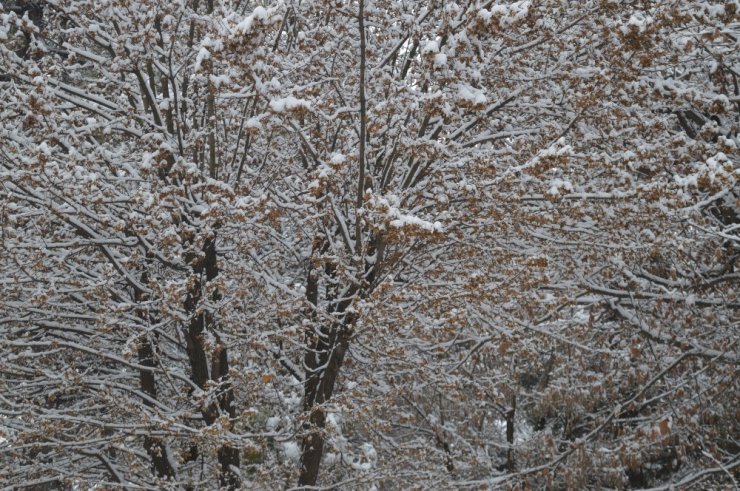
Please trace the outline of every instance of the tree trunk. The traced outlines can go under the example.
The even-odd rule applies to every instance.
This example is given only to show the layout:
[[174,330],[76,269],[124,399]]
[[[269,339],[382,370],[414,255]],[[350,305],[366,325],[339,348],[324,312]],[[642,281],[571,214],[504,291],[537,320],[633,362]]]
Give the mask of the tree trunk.
[[324,432],[326,417],[323,404],[331,398],[339,371],[342,365],[349,341],[348,318],[345,322],[335,325],[327,334],[322,329],[322,336],[312,336],[319,339],[307,346],[304,362],[307,370],[306,377],[304,399],[304,410],[310,414],[307,426],[309,431],[303,438],[299,484],[305,486],[311,486],[316,484],[325,440]]
[[[167,454],[168,450],[163,441],[159,438],[147,436],[144,439],[144,447],[152,462],[152,469],[156,476],[164,478],[171,479],[175,477],[175,471]],[[154,356],[154,346],[146,333],[138,339],[138,357],[140,365],[152,368],[156,367]],[[155,400],[157,396],[155,377],[153,371],[139,370],[141,391]],[[137,288],[134,294],[134,300],[139,304],[147,299],[142,291]],[[149,320],[149,314],[141,309],[139,317],[144,321]],[[145,271],[141,276],[141,281],[145,286],[148,282],[148,276]],[[144,404],[151,407],[152,403],[144,398]]]
[[[187,352],[191,367],[191,378],[201,389],[205,389],[209,380],[219,383],[215,401],[208,404],[201,409],[205,423],[210,426],[222,415],[227,415],[231,421],[235,417],[234,396],[228,373],[229,372],[227,348],[223,345],[215,332],[211,333],[216,337],[217,343],[209,375],[208,358],[205,347],[204,332],[212,328],[215,321],[211,312],[196,313],[202,296],[204,286],[200,281],[204,273],[206,281],[214,280],[218,275],[216,240],[215,236],[206,240],[203,247],[204,256],[193,259],[193,273],[196,278],[193,282],[185,302],[186,311],[192,315],[186,332]],[[241,483],[238,471],[240,464],[239,450],[225,443],[217,451],[217,457],[220,468],[219,479],[220,485],[230,491],[240,489]],[[216,290],[212,296],[211,301],[217,301],[222,297]]]
[[514,425],[516,410],[516,398],[515,394],[512,398],[512,407],[505,413],[506,423],[506,434],[507,442],[509,447],[507,451],[507,467],[510,472],[514,471],[516,466],[513,447],[514,441]]
[[[144,440],[144,447],[148,454],[152,460],[152,467],[154,472],[158,477],[169,478],[173,478],[175,473],[167,454],[167,448],[161,439],[149,436],[146,436]],[[154,352],[153,347],[149,339],[145,335],[140,338],[138,351],[139,363],[144,366],[151,367],[155,367],[154,358]],[[140,370],[140,384],[143,392],[153,398],[156,398],[156,389],[155,380],[153,372]],[[144,400],[144,404],[151,406],[151,402]]]

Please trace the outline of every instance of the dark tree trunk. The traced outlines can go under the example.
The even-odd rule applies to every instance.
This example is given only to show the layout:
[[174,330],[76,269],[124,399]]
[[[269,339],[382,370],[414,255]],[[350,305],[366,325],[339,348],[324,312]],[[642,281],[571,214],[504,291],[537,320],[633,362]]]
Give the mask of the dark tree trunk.
[[[349,344],[349,330],[354,321],[353,317],[345,313],[357,291],[357,287],[349,290],[341,301],[336,301],[337,285],[331,285],[327,288],[328,312],[342,319],[329,326],[321,328],[317,332],[312,328],[306,330],[304,363],[305,369],[303,408],[308,417],[306,428],[307,432],[302,441],[301,465],[298,485],[315,485],[318,477],[325,439],[324,432],[326,417],[323,404],[331,398],[339,371]],[[307,275],[306,296],[310,306],[307,316],[316,323],[317,319],[315,310],[318,302],[319,276],[317,268],[312,268]],[[336,271],[333,265],[327,264],[323,270],[329,279],[334,279]],[[328,244],[324,241],[314,247],[321,252]]]
[[[175,471],[167,454],[167,448],[163,441],[159,438],[148,436],[144,437],[144,448],[151,459],[153,472],[159,477],[166,478],[174,478]],[[156,367],[154,355],[154,347],[149,337],[145,334],[140,337],[138,341],[138,354],[139,364],[143,366],[152,368]],[[141,391],[154,399],[157,397],[155,376],[153,371],[139,370]],[[146,300],[144,294],[138,288],[134,293],[134,299],[138,304]],[[146,285],[148,282],[148,276],[146,272],[141,275],[142,284]],[[142,310],[139,316],[144,320],[148,320],[148,313]],[[151,407],[152,403],[145,399],[144,404]]]
[[512,405],[506,413],[505,415],[506,423],[506,436],[509,447],[507,453],[507,467],[510,472],[515,471],[516,464],[515,460],[513,447],[514,441],[514,428],[516,409],[516,397],[515,394],[512,398]]
[[348,320],[345,316],[345,321],[332,327],[329,333],[322,330],[322,336],[313,336],[314,340],[307,348],[304,362],[307,370],[303,405],[305,411],[309,413],[308,432],[303,439],[299,485],[316,485],[325,439],[324,432],[326,416],[323,406],[331,398],[339,371],[342,365],[349,342]]
[[[167,454],[167,449],[161,439],[149,436],[146,436],[144,440],[144,447],[152,460],[152,469],[158,477],[173,478],[175,473]],[[155,367],[153,346],[149,340],[145,335],[140,338],[138,351],[139,363],[144,366],[149,367]],[[156,398],[156,389],[154,373],[150,371],[140,370],[140,383],[143,392],[153,398]],[[145,405],[152,406],[151,402],[144,400]]]
[[[191,263],[195,277],[185,302],[185,308],[191,317],[185,333],[187,345],[187,352],[191,367],[191,378],[201,389],[205,389],[209,380],[217,383],[218,387],[215,400],[201,409],[205,423],[210,426],[223,414],[233,419],[235,415],[233,388],[229,380],[229,372],[227,348],[222,344],[216,332],[211,331],[217,342],[216,349],[212,356],[211,370],[208,366],[208,356],[203,335],[207,330],[211,330],[215,322],[212,314],[208,312],[196,312],[203,294],[203,275],[206,281],[211,281],[219,275],[215,236],[204,241],[203,256],[194,258]],[[217,457],[220,468],[219,478],[220,486],[230,491],[240,489],[241,483],[238,471],[240,464],[239,449],[226,444],[217,450]],[[211,300],[218,301],[221,297],[217,291],[212,294]]]

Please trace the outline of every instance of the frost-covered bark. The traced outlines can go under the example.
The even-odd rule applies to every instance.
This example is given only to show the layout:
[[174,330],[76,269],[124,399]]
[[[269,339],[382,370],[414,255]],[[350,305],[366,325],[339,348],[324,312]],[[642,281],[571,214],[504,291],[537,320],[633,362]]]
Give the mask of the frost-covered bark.
[[739,2],[509,1],[505,2],[287,1],[262,3],[221,1],[49,1],[4,3],[0,19],[0,196],[2,296],[0,300],[0,465],[6,485],[91,489],[95,486],[155,489],[267,489],[332,485],[347,489],[472,488],[639,488],[737,483],[738,250]]

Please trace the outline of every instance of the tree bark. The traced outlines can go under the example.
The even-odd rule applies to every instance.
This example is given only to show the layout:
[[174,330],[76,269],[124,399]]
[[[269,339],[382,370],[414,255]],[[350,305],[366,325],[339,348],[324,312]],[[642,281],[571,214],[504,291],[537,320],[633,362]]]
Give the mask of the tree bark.
[[[347,315],[346,310],[352,302],[351,298],[357,293],[357,288],[352,288],[343,300],[335,303],[331,297],[329,312],[339,316],[341,320],[316,332],[309,328],[306,333],[304,363],[306,374],[304,385],[303,409],[309,416],[306,426],[308,433],[303,437],[299,482],[300,486],[315,485],[317,480],[325,441],[324,431],[326,416],[322,405],[330,399],[333,393],[337,377],[349,344],[349,330],[354,321],[353,316]],[[315,308],[317,304],[319,287],[317,269],[313,268],[308,273],[306,293],[307,299],[311,305],[311,311],[306,314],[316,322]],[[326,274],[331,278],[335,272],[333,266],[327,265]]]
[[516,394],[512,398],[512,404],[508,411],[505,413],[506,425],[506,434],[507,442],[509,447],[507,451],[507,467],[510,472],[514,472],[516,466],[514,452],[513,450],[514,438],[516,406]]
[[324,430],[326,421],[326,415],[323,406],[332,396],[339,371],[342,365],[349,343],[349,327],[346,316],[345,321],[332,327],[330,332],[322,331],[321,336],[314,336],[315,341],[312,346],[308,346],[304,360],[307,372],[304,397],[304,410],[310,414],[308,424],[309,431],[303,439],[302,444],[301,467],[298,485],[307,486],[315,485],[317,481],[325,440]]
[[[302,443],[301,466],[298,484],[302,486],[314,486],[317,481],[325,440],[324,430],[326,421],[326,416],[323,406],[332,396],[339,371],[342,365],[349,343],[349,332],[355,317],[347,314],[346,310],[352,302],[352,298],[359,292],[359,287],[355,286],[348,291],[343,300],[337,302],[331,289],[329,295],[328,313],[336,315],[339,319],[329,326],[325,326],[317,332],[310,328],[306,334],[306,349],[304,359],[305,373],[303,409],[309,416],[307,424],[308,433],[304,437]],[[355,254],[360,257],[363,248],[362,235],[362,210],[364,201],[366,162],[367,119],[365,85],[366,57],[366,44],[364,18],[364,0],[359,0],[358,19],[360,49],[359,98],[360,107],[359,156],[359,166],[356,196],[355,225]],[[309,315],[316,322],[315,310],[318,298],[318,270],[311,268],[307,282],[306,295],[314,310]],[[358,281],[364,281],[363,266],[358,264]],[[326,274],[330,277],[334,276],[334,266],[327,265]]]
[[[213,328],[215,321],[211,312],[198,312],[198,305],[202,297],[204,285],[200,281],[204,275],[207,282],[213,280],[219,275],[216,246],[216,239],[214,235],[206,240],[203,247],[203,256],[194,258],[191,264],[195,278],[186,298],[185,307],[191,318],[185,334],[187,343],[187,352],[191,367],[191,379],[204,391],[209,380],[218,384],[215,401],[208,403],[201,410],[205,423],[210,426],[222,415],[227,415],[231,421],[235,416],[234,396],[229,377],[228,352]],[[221,486],[229,491],[239,489],[241,485],[238,469],[240,465],[239,449],[224,443],[217,451],[217,457],[220,468],[219,481]],[[203,335],[209,329],[217,340],[210,371],[208,365],[208,356]],[[214,291],[210,300],[218,301],[221,297],[218,291]]]
[[[152,462],[152,469],[156,476],[163,478],[171,479],[175,477],[175,470],[167,454],[168,450],[164,442],[159,438],[147,436],[144,439],[144,447]],[[139,364],[146,367],[155,367],[154,350],[154,346],[146,333],[138,339],[138,353]],[[153,371],[140,370],[139,374],[140,378],[140,386],[143,392],[148,395],[153,399],[157,397],[155,376]],[[134,296],[136,302],[139,303],[145,300],[145,296],[141,290],[136,289]],[[148,276],[145,271],[141,276],[141,281],[145,286],[148,282]],[[143,320],[148,320],[148,313],[141,311],[140,316]],[[144,404],[151,407],[152,403],[144,398]]]

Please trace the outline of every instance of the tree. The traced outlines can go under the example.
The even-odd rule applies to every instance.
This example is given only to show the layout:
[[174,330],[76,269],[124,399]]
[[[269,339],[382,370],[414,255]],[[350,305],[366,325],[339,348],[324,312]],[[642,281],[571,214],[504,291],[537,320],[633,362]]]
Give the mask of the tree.
[[355,2],[158,2],[45,1],[40,21],[11,5],[2,16],[2,245],[2,458],[9,486],[252,489],[324,484],[355,488],[642,487],[736,480],[738,461],[736,418],[738,201],[737,2],[570,2],[558,0],[452,3],[359,0]]

